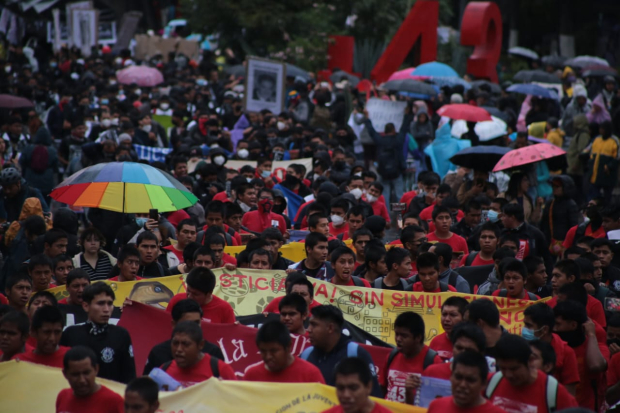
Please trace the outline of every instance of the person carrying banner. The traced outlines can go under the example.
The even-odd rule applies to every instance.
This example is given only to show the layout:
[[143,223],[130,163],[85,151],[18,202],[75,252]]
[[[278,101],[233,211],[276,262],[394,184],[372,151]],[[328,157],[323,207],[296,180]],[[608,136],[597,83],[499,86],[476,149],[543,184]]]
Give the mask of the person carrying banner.
[[83,300],[82,296],[85,288],[90,285],[90,278],[88,273],[84,270],[80,268],[77,268],[70,271],[67,277],[66,290],[69,296],[58,301],[58,304],[64,304],[80,306],[81,309]]
[[340,246],[332,252],[330,261],[334,270],[334,277],[332,277],[331,282],[336,285],[347,286],[353,286],[371,288],[370,283],[365,279],[354,276],[353,275],[355,264],[355,253],[349,248],[345,246]]
[[441,316],[440,320],[442,328],[444,332],[433,338],[428,346],[437,352],[440,358],[444,360],[448,360],[452,358],[453,346],[450,335],[453,328],[458,324],[463,321],[464,314],[468,304],[467,300],[461,297],[450,297],[442,303],[441,310]]
[[30,324],[28,316],[23,312],[12,310],[5,314],[0,319],[0,362],[11,360],[15,356],[19,354],[33,349],[27,342],[29,335],[29,326]]
[[329,281],[334,275],[334,271],[331,265],[327,260],[328,256],[328,240],[326,236],[318,232],[311,232],[306,237],[304,246],[307,257],[304,259],[290,266],[286,271],[298,271],[310,277],[326,281]]
[[275,320],[266,323],[261,326],[256,336],[256,343],[263,360],[246,368],[243,380],[248,381],[274,382],[281,383],[326,383],[319,369],[309,362],[291,354],[292,344],[290,333],[286,326],[279,321]]
[[140,266],[140,253],[138,249],[131,245],[125,245],[120,249],[118,256],[117,266],[119,270],[119,275],[108,279],[109,281],[116,282],[128,282],[142,280],[145,278],[137,276],[138,270]]
[[130,382],[125,389],[124,405],[125,413],[156,413],[159,409],[159,389],[157,383],[148,377],[138,377]]
[[[289,272],[285,280],[286,295],[297,294],[303,297],[307,304],[309,310],[322,304],[314,300],[314,286],[307,278],[305,274],[298,272]],[[263,311],[265,313],[279,313],[279,304],[284,297],[276,297],[267,305]]]
[[80,345],[71,349],[65,354],[63,362],[63,374],[71,388],[61,390],[56,399],[56,412],[63,412],[74,413],[81,412],[104,413],[124,413],[124,398],[104,386],[97,383],[96,378],[99,373],[99,361],[92,349]]
[[279,304],[280,319],[281,323],[285,325],[290,333],[302,336],[307,336],[307,332],[304,326],[304,322],[308,317],[308,305],[304,298],[298,294],[292,293],[283,297]]
[[16,355],[14,359],[52,367],[62,368],[64,356],[69,349],[69,347],[59,346],[64,325],[64,317],[58,307],[46,305],[38,309],[33,316],[30,329],[30,333],[36,342],[36,347],[21,354]]

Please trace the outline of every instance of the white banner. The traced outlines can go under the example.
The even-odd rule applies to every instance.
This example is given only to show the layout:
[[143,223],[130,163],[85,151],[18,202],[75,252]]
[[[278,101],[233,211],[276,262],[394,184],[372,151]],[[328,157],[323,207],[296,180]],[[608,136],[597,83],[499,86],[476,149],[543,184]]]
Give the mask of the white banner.
[[372,98],[366,103],[366,108],[373,126],[377,132],[384,132],[386,124],[393,123],[397,132],[400,128],[404,117],[404,112],[407,104],[406,102],[385,100],[376,98]]

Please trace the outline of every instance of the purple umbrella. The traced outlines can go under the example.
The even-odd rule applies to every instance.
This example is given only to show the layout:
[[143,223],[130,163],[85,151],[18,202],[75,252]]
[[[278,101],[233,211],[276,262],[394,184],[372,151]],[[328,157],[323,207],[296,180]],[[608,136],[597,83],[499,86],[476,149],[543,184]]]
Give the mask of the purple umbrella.
[[123,84],[136,84],[142,87],[152,87],[164,82],[163,74],[158,69],[145,66],[130,66],[117,72],[116,76],[118,81]]
[[31,101],[25,98],[11,95],[7,94],[0,94],[0,108],[12,109],[33,107],[35,105]]

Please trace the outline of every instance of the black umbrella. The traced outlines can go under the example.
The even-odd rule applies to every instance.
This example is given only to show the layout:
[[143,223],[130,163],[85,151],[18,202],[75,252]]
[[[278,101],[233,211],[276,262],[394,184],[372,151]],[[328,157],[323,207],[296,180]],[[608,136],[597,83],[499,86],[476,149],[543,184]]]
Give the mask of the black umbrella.
[[300,68],[299,67],[289,63],[286,63],[286,76],[289,77],[300,77],[307,81],[308,80],[310,79],[310,74],[306,71]]
[[344,79],[345,79],[350,83],[352,87],[356,87],[360,81],[360,78],[354,75],[344,71],[336,71],[331,74],[329,78],[332,83],[336,83],[340,82]]
[[491,82],[487,80],[476,80],[471,82],[472,87],[480,89],[480,86],[484,85],[490,88],[492,94],[501,94],[502,90],[500,86],[500,85]]
[[608,76],[619,77],[618,73],[613,70],[599,69],[593,69],[591,70],[587,70],[583,72],[582,76],[585,77],[603,77]]
[[456,165],[482,171],[492,171],[493,169],[502,157],[511,150],[510,148],[497,146],[476,146],[463,149],[450,158],[450,162]]
[[514,77],[514,80],[521,82],[537,82],[544,83],[561,84],[561,81],[556,75],[545,72],[541,70],[523,70],[518,72]]
[[510,119],[510,116],[506,113],[500,110],[499,108],[495,107],[486,106],[482,106],[482,108],[488,111],[491,115],[501,119],[506,122],[508,123]]
[[549,65],[556,68],[560,68],[564,66],[564,63],[569,59],[563,56],[554,56],[548,55],[541,58],[543,65]]
[[437,94],[436,90],[429,84],[411,79],[400,79],[386,82],[380,86],[383,88],[389,90],[414,93],[432,96],[436,96]]

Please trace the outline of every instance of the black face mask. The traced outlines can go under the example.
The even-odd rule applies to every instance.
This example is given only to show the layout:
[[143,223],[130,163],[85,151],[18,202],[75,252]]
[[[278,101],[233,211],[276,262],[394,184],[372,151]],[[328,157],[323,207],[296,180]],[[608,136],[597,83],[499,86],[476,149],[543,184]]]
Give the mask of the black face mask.
[[283,214],[284,211],[286,207],[286,204],[282,203],[283,204],[274,204],[272,208],[272,212],[279,214]]
[[556,332],[556,334],[572,348],[576,348],[585,342],[586,338],[584,333],[581,329],[577,329],[577,330],[565,332]]
[[296,185],[301,183],[299,179],[299,178],[289,174],[287,174],[285,178],[285,182],[287,185],[296,186]]
[[607,345],[610,346],[613,344],[620,346],[620,339],[608,339],[607,341]]
[[338,170],[341,170],[345,168],[346,162],[344,161],[339,161],[341,160],[334,162],[334,168]]

